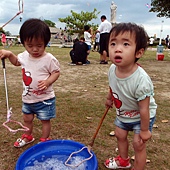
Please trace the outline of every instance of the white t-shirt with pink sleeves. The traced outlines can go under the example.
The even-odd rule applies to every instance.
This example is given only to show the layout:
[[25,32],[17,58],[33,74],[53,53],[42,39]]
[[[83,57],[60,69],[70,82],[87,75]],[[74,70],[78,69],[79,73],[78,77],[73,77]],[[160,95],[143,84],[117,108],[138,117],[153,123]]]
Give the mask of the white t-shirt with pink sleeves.
[[25,52],[18,54],[18,61],[20,62],[22,69],[23,88],[22,101],[25,103],[35,103],[49,99],[55,97],[55,94],[52,85],[51,85],[45,90],[39,90],[38,87],[38,81],[42,80],[46,80],[53,72],[59,72],[60,70],[60,66],[59,62],[52,54],[48,53],[47,53],[41,57],[37,58],[35,58],[31,57],[27,51],[23,51]]

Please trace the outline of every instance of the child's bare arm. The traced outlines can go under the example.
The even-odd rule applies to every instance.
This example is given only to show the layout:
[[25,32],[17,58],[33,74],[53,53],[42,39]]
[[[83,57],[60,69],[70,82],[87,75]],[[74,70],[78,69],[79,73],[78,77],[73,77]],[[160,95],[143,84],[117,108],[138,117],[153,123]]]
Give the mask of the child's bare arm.
[[140,135],[141,139],[145,142],[149,139],[152,137],[150,136],[152,136],[150,131],[149,130],[150,118],[149,107],[150,97],[147,97],[143,100],[139,101],[140,114],[141,122],[141,128]]
[[112,95],[110,91],[110,89],[106,98],[105,106],[108,107],[112,107],[113,105]]
[[49,76],[47,80],[40,80],[38,86],[39,89],[42,90],[46,89],[58,79],[60,75],[60,74],[59,70],[58,72],[54,72]]
[[17,56],[10,51],[6,50],[0,50],[0,57],[1,59],[8,58],[12,64],[16,66],[20,66],[20,63],[18,61]]

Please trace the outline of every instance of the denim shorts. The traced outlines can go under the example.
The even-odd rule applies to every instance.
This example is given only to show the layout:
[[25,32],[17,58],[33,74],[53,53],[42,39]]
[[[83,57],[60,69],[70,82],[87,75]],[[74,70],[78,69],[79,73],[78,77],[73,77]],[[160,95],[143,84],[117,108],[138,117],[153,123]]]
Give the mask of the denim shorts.
[[[127,123],[121,122],[117,117],[114,122],[116,126],[124,130],[129,131],[134,131],[135,134],[139,134],[140,132],[140,121],[129,123]],[[150,118],[150,122],[149,127],[150,132],[152,132],[153,125],[155,121],[156,117],[152,117],[154,118]]]
[[47,100],[41,101],[43,102],[31,103],[23,103],[22,108],[22,112],[25,114],[36,114],[37,118],[41,120],[50,120],[51,118],[55,118],[56,116],[56,99],[55,97]]

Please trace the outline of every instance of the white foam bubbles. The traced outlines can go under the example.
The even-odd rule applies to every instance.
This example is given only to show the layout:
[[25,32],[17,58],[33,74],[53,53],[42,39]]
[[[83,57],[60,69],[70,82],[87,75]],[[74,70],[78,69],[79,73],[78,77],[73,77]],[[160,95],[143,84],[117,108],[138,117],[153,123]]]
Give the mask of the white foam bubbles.
[[[61,161],[64,160],[64,156],[62,156],[62,159],[62,160],[61,160],[61,155],[60,157],[53,155],[53,157],[51,158],[47,158],[45,161],[45,156],[42,156],[42,157],[41,161],[39,161],[35,159],[34,158],[32,163],[33,165],[25,167],[24,170],[86,170],[87,168],[87,164],[88,163],[84,162],[77,167],[74,167],[66,166],[63,161]],[[74,156],[76,157],[72,157],[69,163],[69,164],[73,166],[77,165],[83,161],[85,159],[81,156]],[[28,163],[28,164],[32,164],[30,163],[32,162]]]

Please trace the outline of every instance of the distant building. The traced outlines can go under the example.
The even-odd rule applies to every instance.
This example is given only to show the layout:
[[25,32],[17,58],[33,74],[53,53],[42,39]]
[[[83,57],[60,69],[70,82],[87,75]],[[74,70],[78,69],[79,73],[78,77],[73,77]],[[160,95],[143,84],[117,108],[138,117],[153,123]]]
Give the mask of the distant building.
[[50,31],[52,35],[56,35],[58,32],[59,34],[63,31],[61,29],[54,27],[49,27],[50,29]]

